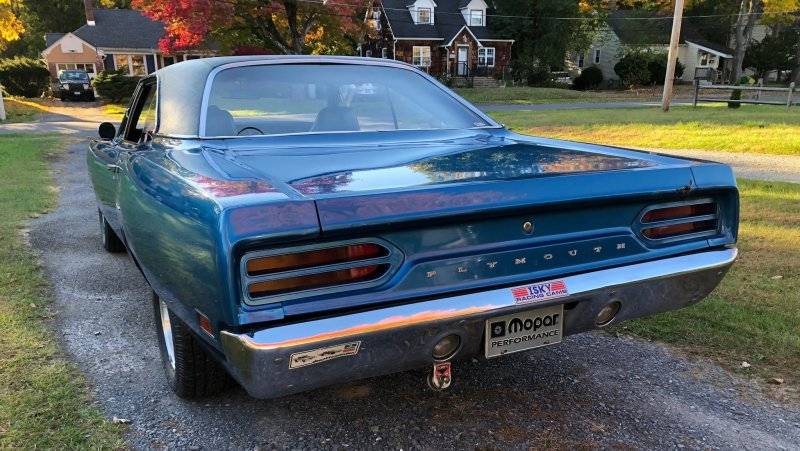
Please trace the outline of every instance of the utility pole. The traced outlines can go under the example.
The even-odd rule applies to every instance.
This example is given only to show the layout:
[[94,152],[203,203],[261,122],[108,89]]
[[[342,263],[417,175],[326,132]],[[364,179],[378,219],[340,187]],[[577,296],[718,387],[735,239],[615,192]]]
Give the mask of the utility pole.
[[675,5],[674,12],[667,66],[662,101],[662,107],[664,112],[669,112],[673,92],[673,84],[675,76],[675,71],[678,55],[678,48],[680,37],[684,5],[684,0],[675,0]]

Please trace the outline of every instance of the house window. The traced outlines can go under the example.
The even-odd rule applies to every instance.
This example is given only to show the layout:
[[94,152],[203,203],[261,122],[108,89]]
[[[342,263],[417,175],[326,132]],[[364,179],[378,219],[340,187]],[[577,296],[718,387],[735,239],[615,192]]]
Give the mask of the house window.
[[429,8],[419,8],[417,12],[418,18],[418,23],[421,24],[431,24],[431,9]]
[[478,66],[495,67],[495,48],[488,47],[478,48]]
[[420,67],[429,67],[431,63],[431,50],[429,46],[413,46],[413,65]]
[[384,46],[381,50],[381,58],[387,59],[388,57],[388,49],[385,47]]
[[142,76],[146,75],[146,71],[145,67],[144,56],[142,55],[130,55],[131,69],[131,74],[137,76]]
[[594,52],[594,62],[595,64],[599,64],[601,60],[601,50],[599,49],[595,49]]
[[583,68],[585,64],[585,54],[582,52],[578,54],[578,59],[577,64],[579,68]]
[[128,55],[124,54],[115,54],[114,57],[115,68],[125,74],[130,75],[131,73],[129,65],[129,59]]
[[469,15],[470,19],[470,26],[484,26],[484,10],[471,10]]

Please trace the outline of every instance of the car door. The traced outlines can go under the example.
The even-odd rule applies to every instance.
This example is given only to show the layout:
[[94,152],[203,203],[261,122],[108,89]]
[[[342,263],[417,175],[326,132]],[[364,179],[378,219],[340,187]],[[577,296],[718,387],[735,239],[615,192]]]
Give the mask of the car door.
[[90,147],[92,154],[89,164],[90,172],[102,213],[111,226],[119,233],[122,227],[118,201],[119,191],[122,179],[126,176],[127,164],[133,154],[149,146],[150,141],[155,130],[156,117],[156,78],[148,78],[139,83],[130,104],[116,137],[110,141],[95,141]]

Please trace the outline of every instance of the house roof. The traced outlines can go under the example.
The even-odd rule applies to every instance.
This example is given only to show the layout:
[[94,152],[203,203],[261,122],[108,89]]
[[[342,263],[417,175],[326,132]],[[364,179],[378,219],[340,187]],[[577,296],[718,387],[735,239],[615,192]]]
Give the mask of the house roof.
[[[615,10],[608,16],[608,24],[623,44],[630,45],[668,45],[670,41],[672,24],[671,16],[667,16],[656,12],[637,10]],[[680,44],[691,42],[719,53],[728,55],[733,52],[724,45],[710,41],[704,37],[701,31],[684,19],[681,25],[681,35]]]
[[163,36],[165,31],[163,23],[152,20],[138,11],[126,9],[94,9],[95,25],[91,26],[86,24],[72,33],[95,47],[106,48],[139,49],[158,49],[158,42]]
[[481,27],[469,27],[460,11],[462,4],[468,4],[470,0],[438,0],[434,13],[434,25],[415,24],[411,15],[407,8],[409,0],[382,0],[383,7],[394,37],[406,39],[413,38],[440,40],[447,44],[466,26],[478,40],[502,39],[485,26]]
[[45,48],[47,48],[51,46],[65,35],[65,33],[46,33],[45,36]]

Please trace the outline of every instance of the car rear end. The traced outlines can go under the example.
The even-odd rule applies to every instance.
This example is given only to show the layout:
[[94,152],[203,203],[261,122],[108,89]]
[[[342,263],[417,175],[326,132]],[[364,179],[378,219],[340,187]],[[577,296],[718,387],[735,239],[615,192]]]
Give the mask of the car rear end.
[[[491,358],[561,342],[562,337],[689,305],[706,297],[717,285],[737,256],[738,194],[730,168],[722,165],[650,155],[641,159],[653,163],[619,170],[593,170],[592,166],[576,172],[475,180],[473,175],[423,186],[358,190],[358,173],[336,182],[337,174],[297,181],[292,186],[312,199],[319,218],[318,235],[272,240],[255,231],[251,236],[237,234],[236,212],[229,212],[227,222],[232,240],[232,260],[239,324],[224,329],[218,337],[230,371],[253,397],[275,397],[334,383],[475,357]],[[347,187],[340,190],[318,188],[331,183]]]

